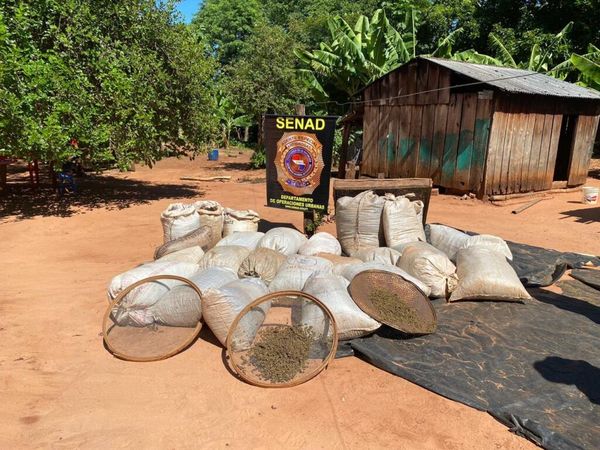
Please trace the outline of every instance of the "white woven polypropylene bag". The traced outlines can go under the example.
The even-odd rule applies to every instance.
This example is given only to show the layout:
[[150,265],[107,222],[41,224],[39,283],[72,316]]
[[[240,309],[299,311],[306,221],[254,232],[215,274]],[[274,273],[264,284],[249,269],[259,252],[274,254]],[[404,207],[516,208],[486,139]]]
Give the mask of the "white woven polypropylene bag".
[[258,213],[252,210],[234,210],[229,208],[225,208],[224,216],[223,231],[222,236],[225,237],[237,232],[258,231],[258,224],[260,220],[260,217]]
[[161,214],[161,221],[163,229],[163,238],[165,243],[183,236],[199,228],[200,226],[200,219],[196,212],[194,205],[188,205],[181,203],[172,203]]
[[309,256],[317,255],[319,253],[325,253],[337,255],[341,255],[341,246],[336,237],[326,232],[318,232],[309,238],[307,242],[302,245],[298,251],[298,254]]
[[432,224],[428,224],[429,234],[429,241],[433,246],[447,255],[451,261],[456,262],[456,254],[460,249],[464,247],[469,240],[470,236],[463,232],[444,225]]
[[[304,292],[318,298],[330,310],[336,321],[339,340],[346,340],[364,336],[371,333],[380,327],[380,323],[371,318],[356,305],[349,294],[347,288],[349,283],[345,278],[332,274],[314,274],[305,282]],[[316,329],[318,335],[323,333],[325,324],[321,310],[317,305],[311,303],[303,305],[301,315],[303,324],[311,326]]]
[[264,233],[255,231],[245,231],[233,233],[221,239],[215,246],[232,245],[236,245],[245,247],[252,251],[255,250],[258,244],[264,235]]
[[244,259],[250,254],[250,250],[248,248],[240,246],[232,246],[217,246],[211,249],[207,252],[205,254],[198,264],[201,270],[212,267],[224,267],[228,268],[236,273]]
[[525,300],[531,298],[519,279],[515,271],[502,253],[483,247],[475,246],[459,250],[457,254],[457,273],[459,280],[458,285],[450,297],[449,301],[466,300]]
[[240,278],[253,277],[261,278],[267,285],[269,285],[277,273],[282,264],[286,261],[286,256],[281,253],[271,249],[265,248],[257,248],[248,255],[241,264],[238,270],[238,275]]
[[400,268],[424,283],[430,288],[432,297],[445,297],[455,289],[458,281],[456,273],[456,267],[442,251],[425,242],[416,242],[405,245],[403,254],[397,264]]
[[307,279],[314,273],[324,273],[322,274],[332,273],[333,266],[331,262],[322,258],[314,256],[293,255],[287,258],[287,260],[282,264],[273,280],[269,285],[269,290],[272,292],[288,290],[302,290]]
[[216,240],[220,239],[223,233],[224,211],[223,207],[218,202],[211,200],[204,200],[193,203],[200,220],[200,224],[210,226]]
[[[229,283],[217,289],[208,289],[203,293],[202,304],[202,315],[205,321],[221,344],[225,346],[230,327],[238,314],[249,304],[254,300],[269,293],[267,287],[262,280],[255,278],[243,278]],[[244,328],[235,334],[246,344],[251,343],[260,326],[264,321],[270,305],[264,303],[258,307],[251,310],[241,324]]]
[[383,210],[382,219],[386,245],[394,248],[410,242],[425,241],[426,239],[422,221],[423,202],[419,201],[410,201],[406,196],[400,196],[396,197],[391,194],[385,194],[386,201]]
[[368,262],[373,261],[385,264],[396,265],[401,256],[400,252],[394,249],[385,247],[380,247],[376,248],[363,249],[355,253],[353,257],[357,258],[364,262]]
[[370,191],[365,191],[354,197],[342,197],[337,200],[335,212],[337,236],[343,251],[346,255],[353,256],[354,253],[364,248],[379,247],[381,234],[381,216],[385,202],[384,198],[377,195]]
[[501,253],[510,260],[512,260],[513,256],[511,251],[506,242],[501,238],[497,236],[490,235],[483,234],[477,235],[469,236],[469,239],[465,242],[461,248],[478,247],[484,247]]
[[157,261],[166,262],[164,261],[182,262],[186,262],[191,263],[198,264],[200,260],[203,256],[204,252],[200,246],[192,246],[181,250],[170,253],[156,260]]
[[308,240],[304,235],[295,229],[284,227],[276,227],[266,232],[265,234],[258,244],[258,247],[263,248],[269,248],[280,252],[288,256],[293,255],[298,253],[298,251]]

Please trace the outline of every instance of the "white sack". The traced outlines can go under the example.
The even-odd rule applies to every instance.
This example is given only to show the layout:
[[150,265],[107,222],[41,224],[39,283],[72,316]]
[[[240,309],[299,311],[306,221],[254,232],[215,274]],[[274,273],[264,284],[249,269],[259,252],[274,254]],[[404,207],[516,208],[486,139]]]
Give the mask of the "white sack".
[[328,274],[332,273],[333,266],[331,262],[325,259],[314,256],[293,255],[287,258],[287,260],[282,264],[275,277],[268,287],[271,292],[290,290],[294,290],[301,291],[303,288],[307,279],[314,273]]
[[[197,272],[199,268],[197,264],[167,261],[155,261],[140,265],[130,270],[115,276],[111,281],[108,288],[108,295],[109,301],[113,301],[121,291],[136,282],[149,277],[159,275],[176,275],[187,278]],[[154,282],[146,283],[131,291],[123,300],[123,304],[129,304],[136,303],[142,306],[149,306],[155,302],[161,295],[168,291],[168,285],[176,284],[180,282],[173,280],[161,280]]]
[[341,255],[341,246],[336,237],[326,232],[318,232],[309,238],[307,242],[298,250],[298,254],[309,256],[313,256],[319,253],[324,253],[337,255]]
[[360,249],[376,247],[380,247],[381,225],[381,216],[385,202],[384,198],[377,195],[370,191],[365,191],[354,197],[342,197],[337,200],[335,212],[337,236],[345,254],[351,256]]
[[161,221],[163,229],[163,238],[165,243],[183,236],[192,232],[200,227],[200,219],[196,212],[194,205],[186,205],[182,203],[172,203],[161,214]]
[[432,245],[446,254],[451,261],[456,261],[456,254],[469,240],[470,236],[463,232],[444,225],[433,224],[429,224],[429,240]]
[[258,231],[258,224],[260,220],[260,217],[258,213],[252,210],[234,210],[229,208],[225,208],[225,211],[223,227],[223,238],[237,232],[252,231]]
[[325,253],[320,253],[315,256],[317,256],[326,259],[331,262],[332,262],[333,266],[333,273],[337,275],[341,275],[342,270],[347,266],[351,264],[361,263],[362,261],[360,259],[353,257],[341,256]]
[[[259,278],[246,278],[239,280],[233,281],[217,289],[209,289],[204,292],[202,300],[202,315],[205,321],[222,345],[226,345],[227,336],[233,322],[242,309],[256,299],[269,293],[267,287]],[[249,312],[240,327],[240,332],[236,333],[236,337],[240,339],[244,345],[252,342],[268,311],[269,304],[265,303],[261,307],[255,308]]]
[[220,239],[223,233],[224,211],[223,207],[218,202],[211,200],[202,200],[194,203],[194,206],[199,217],[201,226],[205,225],[210,227],[213,231],[213,235],[217,240]]
[[386,244],[389,247],[396,247],[410,242],[425,241],[426,239],[422,221],[423,202],[419,201],[411,202],[406,196],[400,196],[396,197],[392,194],[386,194],[382,217],[383,227]]
[[502,238],[492,235],[482,234],[480,235],[469,236],[469,239],[463,244],[462,248],[476,247],[484,247],[501,253],[510,260],[512,260],[513,256],[511,251],[506,242]]
[[431,295],[431,290],[427,285],[398,267],[373,261],[371,262],[365,262],[354,264],[345,265],[341,271],[340,269],[340,274],[350,282],[352,282],[353,278],[360,273],[367,270],[380,270],[396,274],[415,285],[427,296]]
[[304,235],[295,229],[283,227],[276,227],[266,232],[265,234],[258,244],[258,247],[263,248],[269,248],[280,252],[286,255],[293,255],[298,253],[298,251],[308,240]]
[[357,258],[364,262],[369,262],[373,261],[385,264],[396,265],[401,256],[400,252],[394,249],[385,247],[374,248],[364,249],[360,250],[353,255],[353,257]]
[[185,262],[189,263],[198,264],[200,260],[203,256],[204,252],[200,246],[194,246],[170,253],[156,260],[157,261],[165,262],[166,261],[181,262]]
[[250,253],[241,264],[238,271],[238,276],[241,278],[252,277],[257,277],[263,280],[268,285],[269,285],[277,273],[280,267],[286,260],[286,256],[281,253],[271,249],[265,248],[258,248]]
[[457,272],[459,279],[458,285],[448,301],[467,300],[522,300],[531,298],[519,279],[516,273],[502,253],[483,247],[471,247],[457,251]]
[[226,267],[236,273],[244,259],[250,254],[250,250],[246,247],[230,245],[232,246],[218,246],[211,249],[207,252],[205,254],[198,264],[200,269],[201,270],[213,267]]
[[213,236],[212,229],[206,226],[203,226],[183,236],[168,242],[160,246],[155,250],[154,259],[156,260],[171,253],[195,246],[200,246],[204,252],[213,247],[216,242]]
[[215,246],[231,245],[235,245],[245,247],[252,251],[256,249],[257,245],[264,235],[264,233],[255,231],[244,231],[240,232],[233,233],[221,239]]
[[[201,298],[194,289],[187,284],[183,283],[174,287],[149,308],[149,312],[152,317],[154,322],[162,325],[186,327],[195,327],[201,318]],[[188,278],[202,293],[209,289],[216,289],[230,282],[238,279],[237,275],[229,269],[221,267],[213,267],[199,272]]]
[[427,285],[431,290],[431,297],[445,297],[455,289],[458,281],[456,273],[456,267],[442,251],[425,242],[416,242],[408,244],[404,247],[404,251],[397,265],[402,269]]
[[[154,304],[173,287],[181,283],[176,280],[158,280],[143,284],[129,292],[113,310],[112,316],[116,323],[123,325],[129,324],[143,326],[153,323],[153,317],[147,313],[148,308]],[[140,280],[157,275],[175,275],[188,278],[199,270],[197,264],[166,261],[156,261],[144,264],[114,277],[111,281],[108,288],[108,300],[113,301],[121,291]]]
[[[304,292],[317,298],[330,310],[335,319],[338,330],[338,336],[340,340],[347,340],[367,335],[379,328],[381,324],[373,319],[365,313],[354,303],[347,290],[348,282],[345,278],[331,274],[314,274],[306,282]],[[321,309],[316,304],[308,303],[303,305],[301,316],[302,323],[313,327],[318,335],[322,335],[326,332],[325,327],[326,321]]]

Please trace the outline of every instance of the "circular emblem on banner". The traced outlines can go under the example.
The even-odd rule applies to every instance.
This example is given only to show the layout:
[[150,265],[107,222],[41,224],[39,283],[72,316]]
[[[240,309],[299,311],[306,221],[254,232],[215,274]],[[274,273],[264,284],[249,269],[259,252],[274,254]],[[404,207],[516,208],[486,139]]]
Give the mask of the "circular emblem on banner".
[[278,181],[284,190],[294,195],[311,195],[320,182],[321,173],[324,166],[322,155],[322,146],[315,134],[311,133],[293,132],[295,133],[285,133],[277,144],[277,153],[275,161],[278,177]]

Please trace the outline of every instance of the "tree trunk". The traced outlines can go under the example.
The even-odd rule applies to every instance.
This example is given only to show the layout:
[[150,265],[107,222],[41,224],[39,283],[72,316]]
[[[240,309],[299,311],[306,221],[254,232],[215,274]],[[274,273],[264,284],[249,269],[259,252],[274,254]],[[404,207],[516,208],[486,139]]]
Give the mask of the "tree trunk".
[[243,139],[245,143],[247,143],[249,139],[249,128],[247,125],[244,129],[244,137]]

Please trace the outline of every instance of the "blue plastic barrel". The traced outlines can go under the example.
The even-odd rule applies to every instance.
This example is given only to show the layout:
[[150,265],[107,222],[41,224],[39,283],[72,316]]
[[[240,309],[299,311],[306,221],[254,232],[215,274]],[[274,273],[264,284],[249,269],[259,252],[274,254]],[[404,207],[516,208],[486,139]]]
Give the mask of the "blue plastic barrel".
[[217,149],[212,149],[208,154],[208,160],[211,161],[217,161],[219,156],[219,150]]

